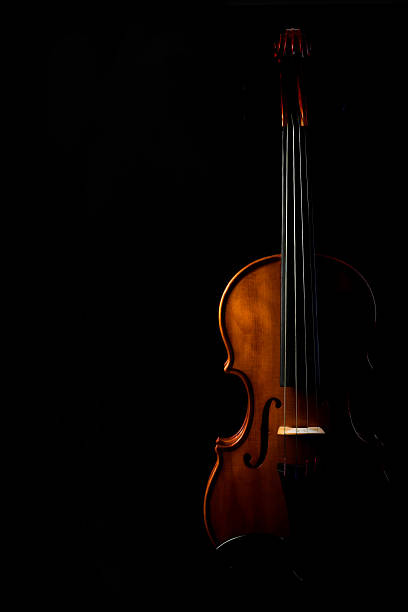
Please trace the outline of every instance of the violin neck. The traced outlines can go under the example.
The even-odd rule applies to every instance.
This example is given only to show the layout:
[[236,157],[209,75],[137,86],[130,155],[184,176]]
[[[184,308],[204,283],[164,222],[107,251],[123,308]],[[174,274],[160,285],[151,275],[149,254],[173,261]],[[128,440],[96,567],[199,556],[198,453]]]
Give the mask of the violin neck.
[[308,115],[305,91],[304,66],[305,58],[309,54],[309,50],[299,30],[287,30],[286,37],[277,46],[277,56],[280,67],[282,136],[282,217],[281,272],[281,386],[302,386],[301,374],[297,372],[297,363],[306,362],[313,364],[315,380],[317,380],[319,371],[318,359],[316,276],[313,213],[310,199],[308,150],[307,146],[308,126]]

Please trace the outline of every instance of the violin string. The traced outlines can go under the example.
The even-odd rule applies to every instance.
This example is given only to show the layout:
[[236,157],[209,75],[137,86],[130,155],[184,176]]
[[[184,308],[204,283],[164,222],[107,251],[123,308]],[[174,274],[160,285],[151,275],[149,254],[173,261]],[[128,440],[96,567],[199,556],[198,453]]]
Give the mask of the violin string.
[[312,289],[312,326],[314,346],[313,354],[314,364],[315,407],[317,421],[317,425],[320,425],[319,420],[319,393],[318,389],[319,385],[320,369],[319,342],[317,320],[317,291],[316,268],[315,252],[314,233],[314,223],[313,212],[310,203],[310,191],[308,171],[307,143],[305,139],[305,169],[306,191],[307,210],[309,223],[309,240],[310,244],[309,253],[309,261]]
[[303,304],[304,326],[303,336],[304,338],[304,356],[305,378],[305,383],[304,388],[306,408],[306,424],[309,428],[309,411],[308,388],[308,362],[307,339],[307,327],[306,304],[305,252],[305,248],[304,241],[305,241],[304,216],[302,180],[302,156],[301,133],[301,128],[299,124],[298,129],[299,157],[299,174],[300,196],[301,229],[302,235],[301,237],[302,241],[302,258],[303,292]]
[[295,383],[295,417],[296,439],[296,449],[295,456],[297,465],[298,449],[298,382],[297,337],[297,281],[296,260],[297,256],[296,233],[296,192],[295,157],[295,128],[294,121],[292,121],[292,170],[293,174],[292,178],[293,184],[293,226],[294,232],[293,239],[294,243],[293,247],[294,259],[294,336],[294,361]]
[[284,370],[283,374],[284,392],[284,437],[283,441],[284,447],[284,464],[286,464],[286,397],[287,375],[287,288],[287,266],[288,244],[287,223],[288,225],[288,138],[288,126],[286,126],[286,135],[284,130],[282,130],[282,162],[283,166],[282,179],[282,190],[283,194],[282,203],[282,221],[285,227],[284,232],[285,240],[282,246],[282,262],[284,266],[283,274],[284,272]]

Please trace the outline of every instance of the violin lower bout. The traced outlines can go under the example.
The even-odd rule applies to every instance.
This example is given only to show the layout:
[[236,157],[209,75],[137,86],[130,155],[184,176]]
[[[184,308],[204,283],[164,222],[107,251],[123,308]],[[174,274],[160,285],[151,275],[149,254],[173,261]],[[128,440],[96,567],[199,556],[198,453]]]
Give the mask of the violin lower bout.
[[[344,437],[352,434],[347,413],[347,399],[355,386],[362,368],[366,367],[367,342],[375,319],[375,305],[371,291],[366,281],[355,269],[341,261],[321,256],[317,258],[319,285],[319,339],[322,364],[319,392],[305,388],[281,387],[280,323],[281,275],[280,256],[270,256],[254,262],[239,272],[227,286],[220,303],[220,328],[227,351],[226,372],[239,376],[247,389],[248,403],[245,419],[238,432],[227,438],[217,438],[216,447],[217,461],[208,480],[204,503],[205,526],[215,546],[237,536],[260,533],[283,537],[303,528],[296,517],[301,516],[308,525],[309,510],[313,508],[313,519],[318,521],[322,498],[327,500],[325,489],[330,481],[330,469],[336,470],[332,460],[345,445]],[[304,428],[302,435],[281,435],[284,428]]]

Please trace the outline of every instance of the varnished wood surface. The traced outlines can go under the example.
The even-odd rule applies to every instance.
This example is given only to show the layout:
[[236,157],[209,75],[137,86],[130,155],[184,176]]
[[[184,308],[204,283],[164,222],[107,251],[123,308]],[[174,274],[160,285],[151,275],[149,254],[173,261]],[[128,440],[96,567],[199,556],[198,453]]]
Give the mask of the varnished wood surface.
[[[239,272],[229,283],[222,297],[219,312],[220,329],[227,351],[226,372],[240,376],[248,392],[248,405],[244,422],[236,434],[226,438],[218,437],[215,448],[217,460],[208,482],[204,504],[205,523],[209,535],[215,546],[239,535],[251,533],[267,533],[282,537],[290,534],[290,526],[287,504],[277,466],[284,461],[294,465],[311,465],[321,454],[320,439],[331,436],[278,436],[278,427],[323,427],[328,434],[336,433],[344,416],[333,413],[328,407],[329,402],[316,401],[315,393],[305,394],[291,387],[285,389],[280,386],[280,256],[270,256],[254,262]],[[321,327],[328,330],[322,342],[323,358],[327,366],[329,354],[331,368],[324,367],[323,372],[327,383],[325,393],[331,386],[344,407],[346,394],[353,386],[353,375],[356,364],[361,365],[366,358],[366,341],[375,320],[375,305],[370,287],[357,271],[343,262],[332,258],[318,257],[318,269],[326,292],[322,300]],[[265,411],[269,412],[267,450],[262,462],[255,468],[261,452],[261,432]]]

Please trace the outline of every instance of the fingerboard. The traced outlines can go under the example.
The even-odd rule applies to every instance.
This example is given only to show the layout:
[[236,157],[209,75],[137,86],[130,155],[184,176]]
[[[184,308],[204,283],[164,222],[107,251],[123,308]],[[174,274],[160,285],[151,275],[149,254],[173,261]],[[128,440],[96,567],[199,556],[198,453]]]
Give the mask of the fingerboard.
[[308,175],[307,128],[291,122],[282,127],[282,229],[281,260],[281,357],[280,380],[281,386],[294,386],[307,389],[308,383],[318,384],[319,364],[317,319],[316,276],[313,217],[310,199]]

